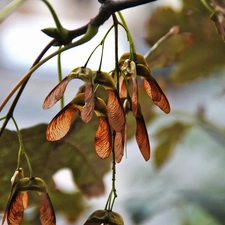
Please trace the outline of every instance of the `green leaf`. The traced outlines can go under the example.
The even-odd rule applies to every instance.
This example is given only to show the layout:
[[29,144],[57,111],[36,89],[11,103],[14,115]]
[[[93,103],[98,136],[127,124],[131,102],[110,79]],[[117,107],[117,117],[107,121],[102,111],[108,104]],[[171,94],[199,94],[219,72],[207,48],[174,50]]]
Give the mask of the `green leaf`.
[[169,32],[156,42],[154,45],[147,54],[146,56],[146,60],[152,69],[169,66],[175,63],[180,57],[184,50],[188,47],[193,44],[192,37],[193,36],[189,33],[178,33],[179,31],[179,27],[177,26],[173,26],[169,31]]
[[154,162],[156,167],[159,168],[161,167],[167,162],[174,152],[176,144],[178,143],[183,136],[186,130],[186,129],[190,127],[190,125],[185,124],[178,122],[177,122],[173,124],[160,130],[156,133],[156,136],[158,140],[158,144],[155,150],[154,155]]
[[221,196],[219,197],[212,196],[209,194],[198,191],[181,191],[182,196],[188,200],[196,203],[206,210],[209,214],[219,222],[222,224],[225,224],[225,198],[221,199]]
[[64,193],[58,190],[55,190],[50,193],[51,200],[54,205],[54,210],[66,216],[67,220],[71,222],[73,222],[80,218],[81,213],[85,210],[85,203],[82,195],[80,192],[72,193]]
[[181,33],[186,32],[191,33],[193,38],[193,45],[187,48],[182,54],[178,62],[174,67],[171,73],[171,78],[173,82],[180,83],[189,82],[209,75],[224,67],[225,55],[225,45],[221,38],[217,33],[214,24],[210,19],[210,14],[209,12],[200,1],[188,0],[183,0],[183,7],[180,12],[168,7],[161,7],[156,10],[151,17],[148,23],[148,31],[146,40],[151,45],[155,44],[173,25],[179,26]]
[[[109,169],[110,160],[101,160],[97,155],[94,148],[94,137],[97,126],[97,118],[94,119],[86,125],[77,117],[74,121],[71,129],[68,135],[60,141],[54,142],[48,142],[45,137],[45,133],[47,126],[46,124],[42,124],[29,128],[21,130],[23,140],[25,149],[30,159],[35,175],[42,178],[46,183],[48,187],[52,185],[52,175],[60,169],[63,168],[69,168],[72,172],[74,180],[77,186],[86,196],[91,197],[100,195],[104,193],[104,184],[102,179],[104,175]],[[5,130],[0,141],[0,181],[1,185],[0,192],[1,197],[0,202],[0,210],[4,210],[7,200],[8,194],[10,190],[10,180],[14,172],[17,165],[17,154],[19,147],[17,135],[15,131]],[[21,166],[24,170],[26,177],[28,174],[28,169],[24,158],[22,158]]]
[[22,4],[27,0],[15,0],[13,1],[0,11],[0,24],[12,13]]

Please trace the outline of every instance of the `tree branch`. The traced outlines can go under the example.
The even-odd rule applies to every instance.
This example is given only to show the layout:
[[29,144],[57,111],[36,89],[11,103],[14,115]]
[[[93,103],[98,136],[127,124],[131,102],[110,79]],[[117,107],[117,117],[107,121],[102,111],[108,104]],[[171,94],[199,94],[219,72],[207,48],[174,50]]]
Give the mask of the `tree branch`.
[[[116,12],[129,8],[156,1],[158,0],[122,0],[118,1],[112,0],[99,0],[100,4],[101,2],[101,8],[100,6],[99,12],[95,17],[91,19],[89,23],[77,29],[68,31],[68,35],[67,40],[62,40],[64,39],[57,40],[57,38],[53,38],[51,42],[46,47],[42,52],[38,58],[36,59],[31,68],[35,67],[39,62],[43,56],[47,51],[50,47],[57,43],[60,43],[60,45],[67,45],[59,51],[57,51],[53,54],[43,61],[44,62],[53,57],[56,53],[60,53],[70,48],[70,45],[72,44],[75,46],[79,45],[74,45],[76,43],[71,43],[72,41],[75,38],[86,33],[89,26],[90,25],[94,27],[98,27],[104,24],[104,22],[108,20],[110,16],[114,14]],[[25,75],[25,80],[22,84],[8,112],[5,120],[0,130],[0,136],[1,136],[9,120],[12,116],[15,108],[20,97],[32,73],[26,76]],[[10,94],[9,97],[5,99],[5,100],[1,106],[0,104],[0,111],[8,101],[11,96]]]
[[101,2],[101,6],[99,10],[99,12],[95,17],[91,19],[89,23],[77,29],[69,31],[68,39],[71,41],[75,38],[86,33],[89,24],[99,27],[105,23],[113,13],[124,10],[125,9],[141,5],[156,1],[158,0],[122,0],[118,1],[112,0],[106,0],[104,1],[98,1]]

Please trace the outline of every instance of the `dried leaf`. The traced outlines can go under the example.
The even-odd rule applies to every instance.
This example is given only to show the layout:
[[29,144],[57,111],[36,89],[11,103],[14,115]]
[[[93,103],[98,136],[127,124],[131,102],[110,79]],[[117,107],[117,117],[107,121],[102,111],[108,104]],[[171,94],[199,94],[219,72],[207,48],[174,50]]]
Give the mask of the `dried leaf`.
[[48,193],[41,193],[40,196],[40,220],[42,225],[55,225],[56,223],[55,213],[50,199]]
[[153,79],[149,78],[147,78],[143,80],[144,88],[149,97],[153,100],[154,104],[156,105],[162,110],[166,113],[169,113],[170,111],[170,105],[168,100],[167,99],[167,98],[154,78]]
[[62,138],[67,134],[69,130],[71,125],[72,119],[75,113],[78,109],[74,104],[70,103],[69,103],[55,116],[49,124],[46,131],[46,136],[47,140],[52,141],[58,140]]
[[42,109],[48,109],[52,107],[55,103],[61,99],[69,82],[71,81],[71,78],[70,77],[66,77],[59,83],[58,83],[48,95],[45,99],[42,107],[44,108]]
[[86,123],[88,123],[91,119],[93,115],[95,103],[94,98],[95,100],[95,97],[93,89],[93,85],[88,83],[85,84],[84,101],[84,105],[81,109],[81,119]]
[[7,212],[7,221],[9,225],[20,225],[22,221],[23,217],[24,210],[25,210],[28,204],[28,196],[27,192],[18,192],[16,191],[13,196],[10,202]]
[[150,144],[147,130],[144,119],[141,112],[140,108],[139,106],[138,115],[134,118],[136,118],[136,140],[142,155],[147,162],[150,158]]
[[100,158],[104,159],[108,157],[109,157],[110,154],[112,149],[112,143],[111,145],[112,139],[111,133],[110,129],[109,124],[106,117],[98,117],[99,122],[97,131],[95,137],[95,149]]
[[107,105],[108,117],[109,122],[113,130],[118,131],[120,131],[124,129],[125,123],[125,114],[120,100],[118,95],[117,91],[111,90],[107,90],[108,94],[108,101]]

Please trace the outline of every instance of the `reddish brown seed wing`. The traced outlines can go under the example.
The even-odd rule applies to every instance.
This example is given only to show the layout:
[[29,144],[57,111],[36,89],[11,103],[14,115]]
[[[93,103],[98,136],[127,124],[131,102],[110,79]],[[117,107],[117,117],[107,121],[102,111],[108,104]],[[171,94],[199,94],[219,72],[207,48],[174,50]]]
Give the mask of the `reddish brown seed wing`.
[[124,129],[125,123],[125,114],[121,103],[117,92],[116,90],[107,90],[108,94],[108,101],[107,105],[108,117],[110,125],[112,128],[112,129],[116,131],[120,131]]
[[119,94],[120,98],[126,98],[127,96],[127,89],[125,81],[123,77],[121,75],[119,78]]
[[153,100],[154,104],[158,106],[160,109],[166,113],[169,113],[170,111],[170,106],[169,102],[167,98],[156,81],[155,79],[144,79],[144,88],[149,97]]
[[54,210],[52,205],[48,194],[46,193],[41,193],[40,198],[40,220],[42,225],[54,225],[56,224],[56,220]]
[[72,119],[75,113],[78,109],[76,106],[71,103],[70,103],[64,107],[52,120],[48,126],[46,132],[46,136],[47,140],[52,141],[58,140],[62,138],[67,134],[69,130],[71,125]]
[[121,162],[122,158],[124,154],[125,137],[124,131],[118,131],[120,132],[116,132],[115,137],[114,144],[115,158],[117,163]]
[[95,137],[95,149],[100,158],[104,159],[108,157],[110,155],[112,146],[112,138],[110,130],[109,124],[106,117],[102,116],[98,116],[98,118],[99,122],[97,131]]
[[147,162],[150,158],[150,144],[147,130],[144,119],[139,109],[136,119],[136,140],[142,155]]
[[136,118],[137,114],[138,108],[138,88],[137,79],[132,79],[133,81],[133,91],[131,99],[132,105],[132,110],[133,114]]
[[43,109],[48,109],[52,107],[55,103],[61,99],[69,82],[70,82],[71,78],[67,77],[65,77],[61,82],[56,85],[53,89],[47,96],[44,101],[43,106],[42,104]]
[[24,211],[28,204],[28,196],[27,192],[15,192],[14,195],[11,200],[8,207],[7,212],[7,219],[8,225],[20,225],[22,221],[23,217],[23,215]]
[[154,78],[146,62],[145,65],[141,64],[137,64],[137,72],[140,76],[144,77],[144,88],[149,97],[153,100],[154,104],[156,105],[162,110],[166,113],[169,113],[170,111],[170,106],[169,102],[157,82]]
[[93,89],[93,85],[91,84],[86,83],[85,85],[84,100],[85,104],[84,105],[81,109],[81,119],[86,123],[88,123],[92,118],[94,110],[95,104],[95,100],[94,102],[95,97]]

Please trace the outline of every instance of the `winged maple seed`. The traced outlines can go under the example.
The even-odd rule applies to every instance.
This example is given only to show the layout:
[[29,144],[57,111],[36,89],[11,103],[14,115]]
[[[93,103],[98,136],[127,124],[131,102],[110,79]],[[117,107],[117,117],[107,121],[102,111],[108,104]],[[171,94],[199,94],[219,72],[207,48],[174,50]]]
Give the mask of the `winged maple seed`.
[[[68,74],[62,81],[57,84],[47,96],[44,101],[43,105],[43,109],[47,109],[51,108],[54,104],[62,98],[65,92],[67,86],[70,81],[77,78],[82,80],[83,82],[84,80],[85,85],[92,85],[95,83],[93,82],[94,78],[93,72],[91,69],[84,67],[77,67]],[[87,101],[90,97],[90,91],[94,92],[93,91],[90,87],[86,89],[88,90],[87,91],[86,95]]]
[[[7,214],[10,203],[13,196],[13,192],[16,190],[14,188],[17,183],[18,183],[20,179],[24,177],[24,172],[22,168],[18,168],[14,173],[14,174],[11,179],[11,188],[6,207],[2,221],[2,225],[4,224]],[[24,197],[24,201],[21,201],[25,203],[20,206],[17,207],[21,208],[23,207],[26,208],[26,203],[25,205],[26,200],[26,196],[25,195],[26,195],[24,192]],[[19,196],[20,199],[22,197],[23,200],[23,197],[21,196]],[[18,221],[20,217],[18,214]]]
[[21,224],[21,223],[23,219],[23,215],[24,211],[27,207],[28,203],[28,193],[26,192],[15,192],[11,200],[9,205],[8,210],[6,213],[7,215],[7,223],[10,225],[17,225]]
[[109,121],[110,125],[114,131],[120,131],[124,129],[125,123],[125,113],[123,109],[122,103],[121,103],[119,95],[113,79],[112,78],[109,74],[105,72],[97,71],[96,73],[94,82],[103,86],[106,90],[108,94],[107,110],[107,114]]
[[[139,103],[138,103],[136,116],[134,116],[136,121],[136,132],[135,137],[141,153],[144,159],[147,161],[150,159],[150,143],[148,134],[146,126],[143,115],[142,116],[141,107]],[[132,111],[131,106],[130,100],[129,99],[125,99],[124,102],[124,108],[127,114],[131,111]],[[126,137],[125,135],[125,139],[126,141]]]
[[125,128],[124,130],[117,132],[115,132],[114,148],[115,154],[115,158],[117,163],[119,163],[121,161],[124,154],[124,148],[126,141],[126,133]]
[[86,123],[88,123],[91,119],[93,115],[94,110],[94,106],[95,102],[94,103],[95,98],[93,88],[93,84],[86,83],[88,84],[85,85],[84,100],[84,105],[81,110],[81,119]]
[[6,218],[7,220],[8,225],[20,225],[23,219],[24,210],[27,208],[28,204],[28,191],[35,191],[39,193],[40,195],[40,221],[42,225],[55,225],[56,223],[55,214],[50,199],[48,195],[46,186],[43,180],[37,177],[33,178],[21,177],[23,178],[13,180],[17,181],[12,183],[12,187],[8,201],[7,205],[2,222],[2,225],[4,224]]
[[[167,98],[160,87],[157,82],[154,78],[148,65],[143,55],[134,53],[134,61],[136,65],[137,74],[138,76],[142,76],[144,79],[144,88],[149,97],[153,100],[153,103],[166,113],[170,113],[170,106],[169,102]],[[119,63],[120,67],[125,68],[126,68],[126,64],[130,57],[130,53],[124,53],[121,57],[119,61]],[[129,72],[128,70],[128,74],[130,74]]]
[[[43,105],[44,108],[49,108],[58,100],[62,97],[65,91],[66,87],[70,80],[77,78],[82,80],[85,84],[80,89],[73,100],[69,103],[55,116],[47,127],[46,136],[47,140],[52,141],[58,140],[64,137],[68,132],[70,128],[74,114],[78,111],[82,120],[87,123],[91,120],[94,111],[98,118],[98,127],[95,136],[95,149],[100,158],[104,159],[108,157],[112,150],[112,138],[111,133],[114,132],[114,149],[116,162],[120,162],[123,156],[124,148],[126,144],[126,114],[132,111],[133,114],[136,120],[136,140],[142,155],[146,161],[150,159],[150,145],[146,125],[141,110],[138,98],[138,87],[137,76],[141,76],[144,80],[143,84],[145,90],[148,95],[158,107],[166,113],[170,113],[170,106],[168,100],[155,79],[152,74],[145,59],[142,55],[134,53],[132,58],[129,53],[124,53],[119,60],[119,65],[121,70],[119,74],[119,91],[117,88],[112,74],[100,71],[92,71],[91,69],[84,67],[78,67],[71,71],[49,94],[46,98]],[[100,85],[104,87],[108,94],[107,105],[105,103],[102,99],[98,97],[94,91],[94,87]],[[132,83],[132,90],[129,89],[129,83]]]
[[58,84],[53,89],[44,100],[43,107],[45,110],[51,107],[60,99],[61,99],[65,91],[66,87],[70,80],[78,78],[84,81],[85,104],[80,108],[81,116],[82,120],[87,123],[91,120],[94,107],[94,99],[93,85],[98,84],[102,85],[108,93],[108,102],[107,106],[108,116],[109,122],[114,131],[119,131],[123,129],[125,124],[125,116],[119,97],[114,81],[108,73],[100,71],[92,71],[91,69],[84,67],[78,67],[71,71],[69,75],[68,75]]
[[[72,119],[76,111],[81,111],[84,104],[84,97],[85,99],[84,93],[78,93],[72,101],[68,104],[54,117],[50,123],[47,128],[46,135],[47,140],[52,141],[58,140],[62,138],[66,135],[70,128],[72,121]],[[95,97],[94,111],[98,118],[99,122],[97,131],[95,137],[95,147],[96,151],[100,158],[106,158],[110,155],[111,151],[111,132],[110,127],[107,116],[107,110],[105,102],[100,98]]]
[[[121,75],[119,79],[119,91],[121,100],[123,103],[126,114],[131,110],[136,120],[136,140],[142,155],[146,161],[150,159],[150,144],[146,126],[141,110],[141,107],[138,101],[138,91],[137,76],[142,76],[144,79],[144,88],[149,97],[153,100],[153,103],[166,113],[170,113],[170,105],[165,95],[161,89],[157,82],[154,78],[148,65],[145,59],[142,55],[134,53],[133,57],[128,53],[124,53],[121,57],[119,61],[119,65],[121,70]],[[132,94],[130,98],[129,84],[132,80]],[[115,144],[119,145],[118,143]],[[133,58],[133,60],[130,59]]]
[[[138,107],[138,93],[137,76],[136,66],[135,62],[129,59],[126,59],[123,63],[121,69],[128,80],[131,78],[133,87],[132,95],[131,99],[132,109],[133,115],[136,116],[137,115]],[[126,89],[122,92],[127,92],[127,88],[125,87],[124,87],[125,82],[124,77],[122,81],[121,79],[120,82],[124,83],[124,84],[119,85],[124,89]],[[127,96],[127,93],[126,94]]]
[[62,81],[55,86],[45,99],[43,105],[42,104],[43,109],[48,109],[52,107],[55,103],[61,99],[65,91],[68,84],[72,79],[69,77],[65,77]]
[[135,137],[136,135],[136,140],[142,155],[147,162],[150,158],[150,145],[149,138],[145,122],[142,114],[141,111],[140,105],[138,105],[138,111],[136,117],[135,115],[136,123],[136,132]]
[[[78,111],[82,120],[87,123],[92,117],[93,112],[95,112],[98,118],[99,122],[98,128],[95,137],[95,149],[100,158],[104,159],[110,155],[111,151],[111,144],[112,140],[111,132],[111,128],[117,132],[119,132],[124,129],[125,125],[125,114],[120,100],[119,95],[112,78],[109,74],[101,71],[92,71],[86,68],[77,68],[71,72],[69,76],[75,78],[80,78],[87,83],[84,86],[70,103],[65,106],[51,121],[47,128],[46,135],[47,140],[52,141],[58,140],[64,137],[68,132],[70,128],[74,114]],[[107,107],[104,101],[100,98],[96,97],[93,91],[93,84],[100,85],[104,87],[108,94]],[[54,92],[50,92],[46,99],[47,102],[52,102],[50,98],[55,99],[51,94],[57,93],[57,89],[61,92],[60,85],[57,85]],[[44,105],[47,105],[46,101]]]
[[49,197],[48,193],[40,193],[40,221],[42,225],[55,225],[56,223],[55,215],[54,210]]

